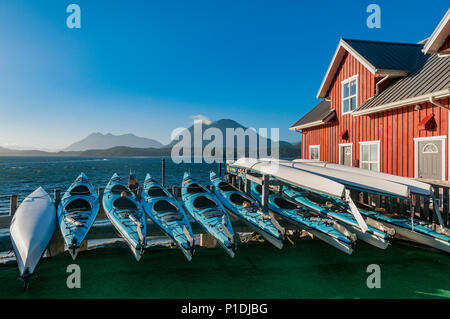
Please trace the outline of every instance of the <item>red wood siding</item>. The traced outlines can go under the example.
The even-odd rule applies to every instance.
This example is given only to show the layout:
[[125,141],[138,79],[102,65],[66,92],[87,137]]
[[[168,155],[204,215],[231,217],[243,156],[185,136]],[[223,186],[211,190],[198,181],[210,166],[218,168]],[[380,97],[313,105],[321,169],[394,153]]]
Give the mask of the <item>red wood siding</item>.
[[440,51],[442,51],[450,48],[450,35],[446,40],[442,46],[439,50]]
[[[420,110],[415,110],[413,105],[373,114],[356,117],[350,114],[342,115],[341,104],[341,81],[358,73],[358,103],[360,104],[375,94],[376,81],[380,80],[372,74],[352,56],[347,54],[340,67],[328,93],[331,100],[331,107],[336,109],[337,119],[335,123],[302,130],[302,158],[309,159],[309,145],[320,145],[320,160],[338,163],[339,159],[339,143],[353,143],[353,161],[360,160],[359,151],[359,142],[366,141],[380,141],[380,171],[401,176],[414,177],[414,137],[448,136],[448,111],[428,103],[423,103]],[[435,128],[427,130],[419,130],[418,126],[421,120],[429,114],[434,114]],[[448,179],[448,141],[446,141],[444,151],[446,155],[446,179]],[[348,129],[349,136],[348,140],[341,139],[341,133]],[[446,98],[440,101],[445,106],[450,107],[450,99]]]

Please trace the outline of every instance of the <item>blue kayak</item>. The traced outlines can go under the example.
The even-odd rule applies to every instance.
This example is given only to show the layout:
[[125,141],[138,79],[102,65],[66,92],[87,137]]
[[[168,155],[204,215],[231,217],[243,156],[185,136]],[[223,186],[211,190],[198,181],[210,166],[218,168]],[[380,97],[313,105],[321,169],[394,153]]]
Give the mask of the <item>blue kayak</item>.
[[182,199],[185,207],[191,215],[208,233],[212,235],[232,258],[235,256],[237,242],[235,234],[233,230],[232,225],[224,207],[213,193],[201,185],[196,181],[186,172],[183,177],[182,190]]
[[[289,222],[311,233],[315,236],[329,244],[349,254],[353,253],[356,241],[356,235],[348,231],[333,220],[329,218],[324,218],[293,202],[280,195],[270,192],[268,200],[268,206],[270,210],[287,220]],[[262,199],[262,186],[251,181],[251,193],[254,198],[260,202]]]
[[160,227],[178,246],[189,261],[191,260],[194,252],[194,237],[189,220],[184,210],[175,197],[166,189],[160,184],[152,178],[151,174],[147,174],[143,188],[143,191],[141,201],[143,209],[156,225]]
[[280,249],[283,247],[283,242],[285,231],[278,223],[278,222],[265,212],[263,212],[261,205],[254,200],[249,196],[243,193],[232,186],[222,178],[217,176],[214,172],[210,172],[210,180],[214,187],[214,191],[216,195],[228,211],[229,211],[240,218],[254,231],[258,233],[275,246]]
[[[329,198],[298,189],[283,187],[283,192],[286,196],[308,209],[327,217],[334,219],[340,223],[350,231],[356,234],[358,238],[381,249],[386,249],[392,240],[394,233],[386,233],[372,226],[368,225],[368,230],[364,233],[359,226],[354,216],[344,207],[332,204]],[[392,231],[391,229],[385,231]]]
[[66,245],[71,256],[75,260],[82,242],[84,241],[95,220],[99,210],[100,204],[97,192],[84,173],[81,173],[63,195],[59,204],[57,213],[60,229]]
[[114,174],[104,190],[103,201],[103,207],[107,216],[115,228],[128,244],[137,260],[140,260],[146,246],[146,218],[141,206],[134,193],[123,183],[118,175]]

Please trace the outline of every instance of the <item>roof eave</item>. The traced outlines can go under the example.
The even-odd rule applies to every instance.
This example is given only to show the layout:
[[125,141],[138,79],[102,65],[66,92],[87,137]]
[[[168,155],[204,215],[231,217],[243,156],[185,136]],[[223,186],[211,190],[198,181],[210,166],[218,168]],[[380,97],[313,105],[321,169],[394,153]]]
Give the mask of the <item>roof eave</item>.
[[450,33],[450,8],[448,10],[426,43],[422,51],[425,53],[437,53],[439,49],[442,45],[445,40]]
[[402,100],[389,103],[366,109],[353,111],[352,115],[357,116],[366,115],[370,114],[384,111],[397,108],[416,103],[420,103],[428,101],[430,98],[434,98],[438,99],[450,96],[450,88],[442,90],[407,99]]
[[301,125],[293,126],[289,128],[289,130],[294,131],[296,130],[308,128],[325,124],[323,120],[319,120],[321,121],[317,121],[308,123]]
[[329,87],[341,61],[346,51],[351,54],[373,74],[377,73],[376,72],[376,68],[364,58],[347,43],[342,39],[341,39],[335,52],[328,68],[326,74],[318,91],[317,98],[326,98]]

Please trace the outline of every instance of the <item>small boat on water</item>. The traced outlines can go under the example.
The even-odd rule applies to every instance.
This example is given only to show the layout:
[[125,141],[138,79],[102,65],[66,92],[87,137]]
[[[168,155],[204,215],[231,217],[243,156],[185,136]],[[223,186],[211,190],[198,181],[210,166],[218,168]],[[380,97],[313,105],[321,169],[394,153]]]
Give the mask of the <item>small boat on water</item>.
[[[357,238],[355,234],[349,231],[333,219],[329,218],[325,218],[288,199],[283,196],[270,192],[268,200],[268,208],[289,222],[311,233],[318,238],[348,254],[351,254],[354,250]],[[251,181],[251,195],[261,203],[262,197],[262,186]]]
[[243,193],[232,186],[222,178],[217,176],[214,172],[210,172],[210,180],[214,187],[214,192],[228,211],[232,213],[244,221],[249,227],[262,236],[276,247],[280,249],[283,247],[283,239],[285,234],[285,230],[279,224],[275,218],[271,216],[266,212],[263,212],[261,205],[254,200],[249,196]]
[[127,243],[138,261],[140,260],[146,247],[146,218],[140,203],[133,192],[122,182],[120,177],[116,174],[114,174],[104,190],[103,198],[102,200],[104,209],[107,216],[115,228]]
[[148,174],[145,179],[141,201],[143,209],[156,225],[164,231],[177,245],[189,261],[191,260],[194,252],[194,237],[189,220],[184,210],[176,198],[165,188]]
[[235,255],[237,244],[237,239],[230,220],[225,209],[216,196],[210,191],[196,181],[186,172],[184,175],[182,185],[182,198],[184,205],[189,213],[208,233],[212,235],[225,250],[232,259]]
[[30,279],[34,273],[56,229],[56,210],[54,202],[44,189],[40,187],[23,200],[12,219],[10,227],[10,236],[12,245],[16,258],[19,270],[20,276],[24,284],[24,289],[27,289]]
[[95,220],[99,210],[100,206],[99,198],[97,193],[85,174],[81,173],[67,190],[62,197],[58,207],[57,213],[60,229],[69,252],[73,259],[75,260],[82,242],[84,241]]

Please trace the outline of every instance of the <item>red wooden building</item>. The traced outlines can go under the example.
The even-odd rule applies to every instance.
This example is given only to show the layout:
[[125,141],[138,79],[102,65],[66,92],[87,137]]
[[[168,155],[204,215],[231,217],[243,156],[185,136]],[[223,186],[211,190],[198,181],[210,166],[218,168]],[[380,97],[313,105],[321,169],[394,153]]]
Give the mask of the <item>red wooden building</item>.
[[449,132],[450,104],[450,8],[437,27],[429,38],[419,43],[397,43],[341,39],[317,95],[322,101],[289,128],[301,132],[302,144],[302,158],[345,164],[402,176],[431,179],[448,180],[450,140]]

